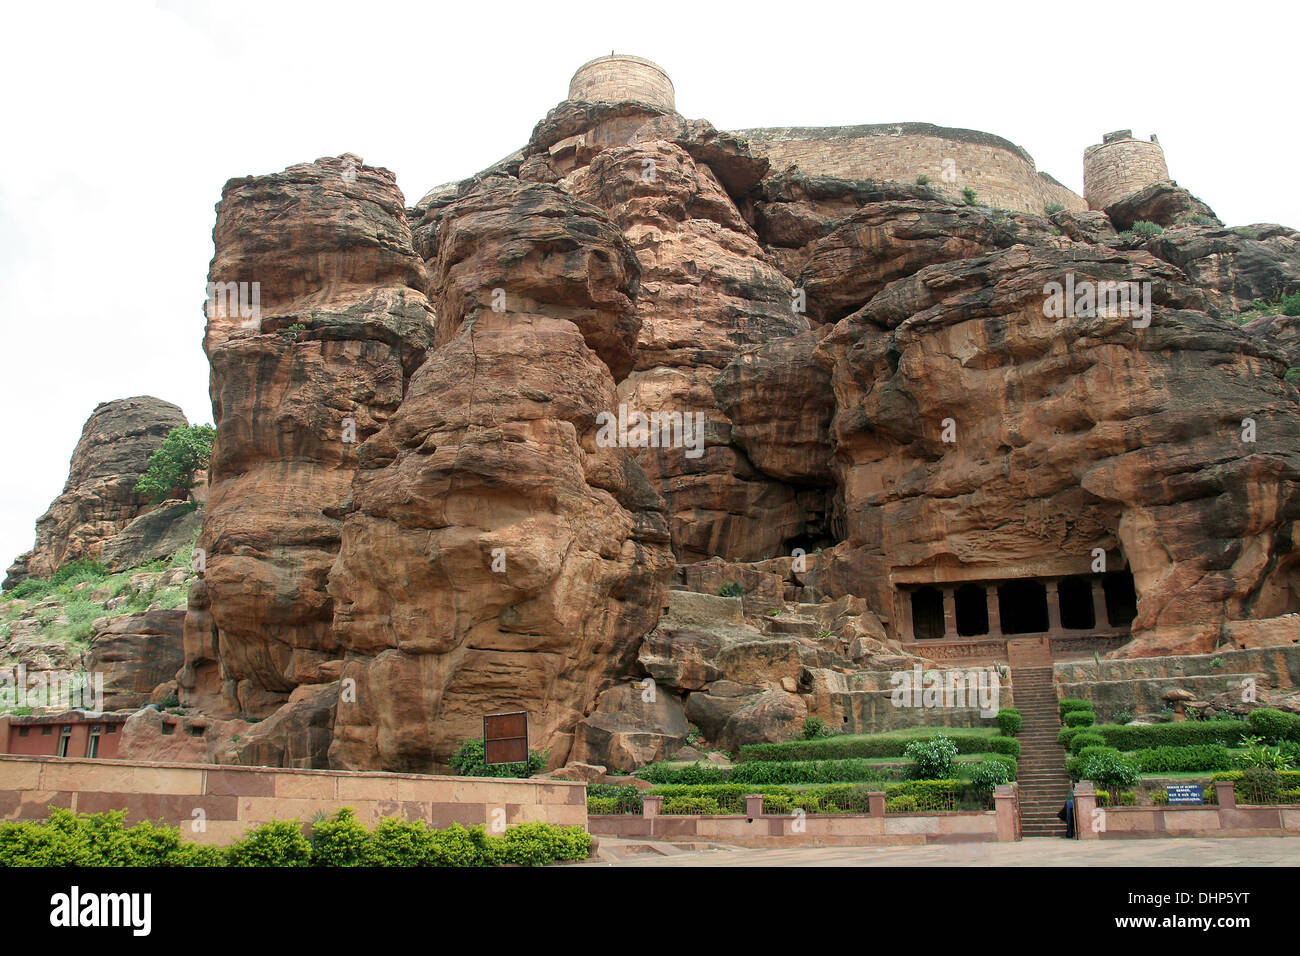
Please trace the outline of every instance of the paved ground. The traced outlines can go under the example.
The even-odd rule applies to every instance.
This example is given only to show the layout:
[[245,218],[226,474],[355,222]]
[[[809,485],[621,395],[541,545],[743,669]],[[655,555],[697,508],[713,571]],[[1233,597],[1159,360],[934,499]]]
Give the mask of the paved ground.
[[1180,867],[1267,866],[1300,866],[1300,837],[1256,837],[1230,839],[1144,839],[1109,841],[1081,841],[1049,838],[1029,839],[1020,842],[956,845],[754,849],[734,848],[683,850],[670,845],[659,848],[666,856],[647,845],[601,838],[602,859],[585,864],[595,866],[844,866],[1175,866]]

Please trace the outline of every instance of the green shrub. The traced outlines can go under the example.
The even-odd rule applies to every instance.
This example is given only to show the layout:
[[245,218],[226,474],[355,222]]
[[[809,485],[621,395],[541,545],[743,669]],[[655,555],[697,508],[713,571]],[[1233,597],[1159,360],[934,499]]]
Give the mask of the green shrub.
[[581,826],[559,826],[538,822],[526,822],[510,826],[498,840],[494,856],[499,863],[527,866],[539,866],[557,860],[584,860],[590,855],[591,837]]
[[397,818],[383,818],[371,833],[370,852],[372,865],[391,867],[412,867],[433,865],[431,861],[433,839],[433,832],[424,820],[408,821]]
[[1108,790],[1120,790],[1134,785],[1139,777],[1139,772],[1132,763],[1113,753],[1095,753],[1088,755],[1087,748],[1082,756],[1084,761],[1081,770],[1081,779],[1087,779]]
[[627,813],[640,813],[642,806],[641,790],[632,785],[596,784],[588,784],[587,791],[589,803],[592,798],[603,799],[615,799],[618,808],[612,812]]
[[1189,213],[1184,213],[1177,217],[1176,224],[1183,225],[1217,226],[1220,224],[1212,217],[1201,214]]
[[1095,724],[1096,720],[1095,713],[1090,710],[1075,710],[1066,714],[1064,720],[1065,726],[1078,727],[1089,727]]
[[433,866],[465,868],[494,866],[507,861],[503,859],[500,850],[500,838],[489,837],[484,826],[480,825],[467,828],[456,823],[446,829],[430,830],[426,865]]
[[1018,735],[1022,725],[1022,718],[1018,708],[1003,708],[998,711],[995,719],[1001,733],[1007,737],[1014,737]]
[[545,769],[547,758],[546,752],[529,750],[527,761],[490,765],[486,764],[485,747],[483,741],[477,738],[464,741],[453,756],[451,762],[459,776],[524,778],[529,777]]
[[818,717],[807,717],[803,723],[802,730],[802,740],[811,740],[824,738],[832,736],[834,732],[827,728],[823,719]]
[[952,766],[959,752],[955,743],[945,736],[941,734],[931,738],[912,742],[905,750],[905,755],[915,762],[910,774],[914,779],[925,780],[946,779],[951,777]]
[[1263,767],[1274,771],[1289,769],[1291,760],[1289,754],[1284,754],[1280,747],[1271,747],[1264,744],[1262,738],[1254,736],[1243,736],[1242,741],[1247,747],[1246,752],[1233,755],[1232,761],[1235,766],[1246,769]]
[[744,589],[740,584],[733,582],[727,582],[720,586],[717,591],[717,596],[728,597],[742,597],[744,594]]
[[722,813],[721,808],[717,800],[711,797],[695,796],[681,796],[679,797],[666,797],[663,801],[661,810],[665,814],[705,815]]
[[1044,209],[1044,215],[1049,217],[1063,211],[1065,207],[1061,204],[1057,203],[1048,203]]
[[1169,802],[1168,792],[1163,789],[1151,792],[1152,804],[1156,806],[1167,806]]
[[1141,773],[1214,771],[1231,769],[1233,756],[1225,746],[1214,744],[1175,747],[1165,746],[1136,750],[1126,754],[1126,758],[1137,765]]
[[[767,761],[831,760],[838,759],[904,757],[909,743],[934,738],[887,734],[868,735],[840,735],[816,740],[742,745],[738,758],[740,762]],[[1010,738],[945,730],[937,731],[954,743],[961,754],[1004,752],[1014,756],[1019,756],[1020,741]]]
[[1247,721],[1253,733],[1270,743],[1278,743],[1286,740],[1300,741],[1300,715],[1293,714],[1270,708],[1260,708],[1250,712],[1247,717]]
[[155,502],[162,501],[177,489],[188,494],[195,483],[194,479],[197,472],[207,468],[216,431],[211,425],[187,426],[174,427],[148,460],[147,469],[134,486],[135,491]]
[[771,761],[753,761],[736,765],[727,778],[729,783],[787,784],[852,782],[887,779],[891,768],[870,764],[864,759],[846,759],[844,760],[775,762]]
[[976,205],[976,193],[974,189],[970,187],[967,187],[962,190],[962,194],[965,202],[968,205]]
[[793,798],[785,795],[764,795],[763,810],[765,814],[781,814],[790,813],[793,808]]
[[615,814],[619,813],[619,803],[616,797],[593,797],[589,796],[587,800],[587,811],[589,815],[610,814]]
[[1163,233],[1164,229],[1157,224],[1147,221],[1137,221],[1130,226],[1130,231],[1142,239],[1149,239],[1154,237]]
[[1102,735],[1108,745],[1123,751],[1128,751],[1163,746],[1185,746],[1203,744],[1219,744],[1230,747],[1236,747],[1243,734],[1249,733],[1249,725],[1243,720],[1209,720],[1134,726],[1111,724],[1095,725],[1090,731]]
[[1093,706],[1090,701],[1079,699],[1071,699],[1067,698],[1059,701],[1059,716],[1063,722],[1068,713],[1074,711],[1093,710]]
[[1101,745],[1090,745],[1081,747],[1077,755],[1067,759],[1066,764],[1067,771],[1071,777],[1078,779],[1084,779],[1083,769],[1088,759],[1097,755],[1112,755],[1116,757],[1120,757],[1120,752],[1114,748]]
[[323,819],[313,823],[310,840],[312,866],[351,867],[371,865],[370,833],[356,820],[353,808],[345,807],[339,809],[333,818]]
[[696,784],[719,783],[724,782],[724,775],[721,769],[715,765],[698,762],[682,766],[673,766],[662,763],[651,764],[637,771],[637,776],[652,783],[659,784]]
[[1077,754],[1084,747],[1105,746],[1105,739],[1101,735],[1090,732],[1090,728],[1077,728],[1084,732],[1074,734],[1070,739],[1068,749],[1071,754]]
[[1300,316],[1300,290],[1289,295],[1282,297],[1279,303],[1281,313],[1288,316]]
[[901,795],[886,799],[886,813],[899,814],[914,813],[918,811],[918,802],[916,798],[910,795]]
[[311,865],[312,846],[302,833],[300,824],[296,821],[272,821],[248,830],[244,838],[230,845],[226,851],[228,865],[251,867],[299,867]]
[[987,759],[976,765],[971,773],[971,784],[981,791],[992,791],[997,785],[1009,783],[1013,776],[1004,763],[995,759]]
[[917,185],[922,186],[928,185],[930,181],[930,177],[925,174],[918,174],[915,181]]
[[1292,788],[1279,791],[1278,802],[1285,804],[1300,804],[1300,788]]

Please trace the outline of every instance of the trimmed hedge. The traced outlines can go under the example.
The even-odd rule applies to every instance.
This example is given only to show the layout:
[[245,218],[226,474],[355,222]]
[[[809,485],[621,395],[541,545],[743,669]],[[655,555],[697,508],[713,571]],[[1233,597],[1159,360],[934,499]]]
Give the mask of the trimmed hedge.
[[1284,741],[1300,741],[1300,715],[1285,712],[1269,708],[1261,708],[1248,713],[1247,720],[1253,734],[1264,738],[1267,742],[1275,744]]
[[683,766],[670,766],[663,763],[652,763],[635,772],[637,776],[652,783],[659,784],[703,784],[724,782],[725,776],[718,766],[697,761]]
[[1066,714],[1073,711],[1084,710],[1092,710],[1093,708],[1091,701],[1079,699],[1071,699],[1067,698],[1059,701],[1059,714],[1062,722],[1064,722]]
[[869,793],[883,791],[888,799],[903,795],[915,798],[921,811],[943,810],[968,804],[972,807],[982,807],[984,798],[974,783],[963,780],[889,782],[881,786],[842,784],[799,791],[782,787],[727,784],[694,786],[674,785],[653,788],[648,793],[664,797],[664,807],[671,799],[700,798],[714,801],[722,808],[721,813],[744,814],[744,797],[750,794],[762,794],[767,802],[768,797],[777,797],[777,806],[803,809],[809,813],[846,813],[865,814],[869,812]]
[[1232,766],[1232,755],[1227,747],[1217,744],[1204,744],[1177,747],[1165,746],[1136,750],[1125,754],[1126,758],[1135,763],[1141,773],[1212,771],[1230,770]]
[[225,848],[182,842],[178,828],[144,822],[125,828],[123,811],[81,815],[65,809],[52,809],[48,820],[0,823],[0,867],[44,866],[263,866],[272,867],[335,866],[492,866],[504,864],[539,865],[559,860],[583,860],[590,854],[591,836],[580,826],[561,827],[544,823],[523,823],[510,826],[500,837],[487,834],[483,826],[431,829],[423,822],[387,818],[369,832],[356,821],[350,808],[342,808],[332,817],[314,822],[309,840],[297,821],[273,821],[248,830],[243,838]]
[[631,785],[597,784],[589,784],[587,788],[588,803],[589,809],[592,799],[613,799],[616,803],[616,809],[608,812],[629,813],[640,813],[642,808],[641,790]]
[[1007,737],[1014,737],[1018,735],[1022,725],[1022,717],[1018,708],[1003,708],[998,711],[995,719],[1001,733]]
[[727,778],[727,783],[748,783],[771,784],[854,782],[889,779],[899,774],[899,769],[870,764],[864,759],[843,759],[839,760],[777,762],[771,761],[755,761],[735,765]]
[[1068,749],[1071,754],[1077,754],[1082,748],[1092,746],[1105,746],[1105,740],[1101,735],[1091,732],[1091,728],[1070,728],[1083,730],[1084,732],[1073,734],[1069,740]]
[[616,814],[620,812],[618,799],[614,797],[593,797],[589,796],[587,800],[587,811],[589,815]]
[[[937,730],[934,734],[925,736],[879,735],[844,735],[816,740],[742,745],[738,758],[741,763],[764,761],[770,762],[870,758],[903,757],[908,744],[937,736],[942,732]],[[1014,738],[941,731],[957,745],[958,754],[997,752],[1018,756],[1020,752],[1020,742]]]
[[1211,721],[1190,721],[1133,726],[1125,725],[1103,724],[1092,727],[1091,731],[1101,735],[1108,745],[1123,751],[1128,751],[1167,746],[1184,746],[1217,744],[1228,747],[1238,746],[1242,735],[1251,733],[1249,723],[1241,720],[1215,720]]
[[1096,721],[1095,713],[1091,710],[1073,710],[1064,715],[1064,722],[1067,727],[1089,727],[1094,725]]

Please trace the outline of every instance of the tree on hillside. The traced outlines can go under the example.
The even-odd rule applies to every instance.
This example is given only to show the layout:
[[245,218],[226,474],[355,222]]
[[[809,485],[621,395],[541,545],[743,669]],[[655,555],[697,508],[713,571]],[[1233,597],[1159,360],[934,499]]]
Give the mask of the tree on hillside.
[[215,436],[215,427],[208,425],[178,427],[172,429],[161,445],[150,457],[147,469],[135,485],[135,491],[155,502],[166,500],[176,489],[186,493],[195,485],[195,474],[208,466],[212,446]]

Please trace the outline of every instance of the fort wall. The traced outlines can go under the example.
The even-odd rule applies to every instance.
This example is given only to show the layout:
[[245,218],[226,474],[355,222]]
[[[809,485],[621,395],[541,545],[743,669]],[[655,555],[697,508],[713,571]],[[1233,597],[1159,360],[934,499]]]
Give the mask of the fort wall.
[[1170,179],[1162,149],[1154,135],[1147,141],[1132,138],[1130,130],[1123,130],[1105,135],[1102,143],[1086,148],[1084,158],[1084,175],[1085,197],[1090,209],[1101,210],[1156,182]]

